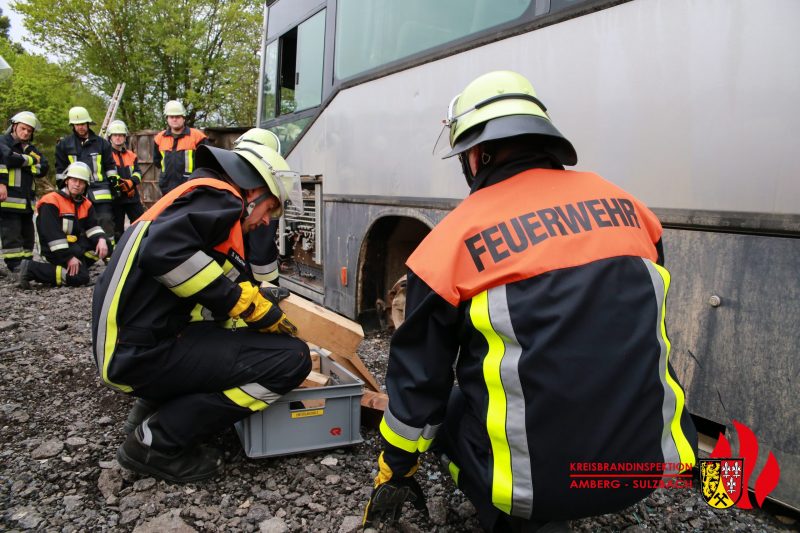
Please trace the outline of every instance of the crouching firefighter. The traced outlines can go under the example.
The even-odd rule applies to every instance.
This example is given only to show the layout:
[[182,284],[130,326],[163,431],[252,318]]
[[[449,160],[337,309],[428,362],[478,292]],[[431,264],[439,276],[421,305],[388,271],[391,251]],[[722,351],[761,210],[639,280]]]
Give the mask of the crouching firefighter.
[[203,145],[197,152],[198,167],[192,179],[170,191],[125,231],[95,289],[93,300],[93,341],[97,367],[105,384],[138,398],[126,422],[127,437],[116,454],[121,465],[136,472],[176,482],[196,481],[216,475],[221,467],[221,452],[202,444],[204,440],[270,404],[300,384],[311,369],[308,345],[293,336],[295,329],[277,304],[285,292],[262,292],[247,276],[243,236],[280,215],[291,191],[299,190],[299,180],[277,153],[254,146],[225,150]]
[[37,213],[36,224],[41,253],[48,262],[39,262],[26,259],[21,262],[18,274],[18,284],[20,288],[27,289],[31,280],[54,286],[79,286],[88,284],[90,280],[89,267],[97,261],[106,258],[108,251],[108,238],[99,224],[92,203],[85,195],[91,176],[91,170],[84,162],[74,162],[66,168],[60,190],[48,193],[38,201],[36,207]]
[[555,128],[528,80],[514,71],[491,72],[474,80],[452,101],[445,124],[449,129],[449,156],[458,156],[469,188],[469,196],[440,222],[409,257],[405,320],[392,337],[386,380],[389,402],[380,426],[384,447],[364,519],[368,525],[396,518],[407,499],[424,508],[424,495],[414,478],[420,453],[430,450],[437,454],[461,491],[472,501],[485,531],[566,531],[566,520],[618,511],[648,496],[653,484],[630,483],[595,491],[582,485],[581,473],[603,471],[604,465],[631,464],[626,476],[652,478],[651,465],[664,465],[657,473],[669,476],[691,469],[696,457],[696,432],[684,403],[684,393],[669,363],[670,343],[666,336],[665,315],[670,276],[663,266],[662,228],[656,216],[631,194],[593,173],[564,170],[578,161],[573,145]]

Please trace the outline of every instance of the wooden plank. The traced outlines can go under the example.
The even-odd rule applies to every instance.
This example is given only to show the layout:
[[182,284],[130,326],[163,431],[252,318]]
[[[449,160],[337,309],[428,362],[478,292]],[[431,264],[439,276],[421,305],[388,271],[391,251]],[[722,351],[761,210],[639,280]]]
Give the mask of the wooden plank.
[[[363,338],[363,329],[359,324],[302,297],[295,294],[291,294],[280,302],[280,306],[289,319],[298,329],[298,337],[302,339],[311,345],[322,346],[329,351],[332,359],[363,380],[367,388],[376,391],[380,391],[380,385],[355,352]],[[261,286],[270,287],[273,285],[265,282]]]
[[328,385],[330,381],[330,376],[328,376],[312,370],[308,375],[300,386],[302,388],[309,388],[324,387]]
[[388,405],[388,397],[386,393],[371,391],[364,391],[361,401],[361,406],[381,411],[385,411]]

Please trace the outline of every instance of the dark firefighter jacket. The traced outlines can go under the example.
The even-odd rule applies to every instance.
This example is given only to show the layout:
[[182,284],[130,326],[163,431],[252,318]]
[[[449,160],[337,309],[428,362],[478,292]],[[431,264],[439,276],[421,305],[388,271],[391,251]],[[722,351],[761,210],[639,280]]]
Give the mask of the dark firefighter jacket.
[[194,170],[195,150],[202,144],[206,144],[206,135],[194,128],[185,127],[183,132],[177,135],[172,134],[169,129],[159,132],[154,139],[154,163],[161,171],[159,185],[164,195],[178,185],[185,182]]
[[165,363],[163,341],[174,338],[189,322],[226,317],[241,296],[241,289],[235,281],[246,269],[241,222],[244,206],[243,200],[233,187],[220,180],[209,178],[197,178],[179,186],[161,199],[126,230],[115,249],[110,262],[96,285],[93,300],[93,339],[96,360],[103,382],[127,392],[148,381],[148,376]]
[[4,164],[0,166],[0,183],[7,186],[8,198],[0,203],[0,211],[5,211],[19,213],[32,213],[34,208],[35,186],[35,178],[46,175],[48,170],[47,160],[35,146],[31,144],[24,145],[13,138],[10,133],[0,136],[0,151],[2,151]]
[[570,463],[626,462],[695,463],[694,448],[682,429],[688,418],[683,391],[668,364],[670,346],[664,326],[665,299],[671,278],[660,262],[661,226],[654,214],[630,194],[594,174],[520,166],[518,162],[495,170],[486,187],[474,192],[438,224],[406,262],[409,269],[406,319],[393,336],[386,382],[390,401],[380,428],[385,441],[384,459],[394,472],[404,474],[430,445],[442,421],[455,374],[470,410],[463,422],[466,445],[481,466],[480,472],[465,472],[500,511],[523,519],[585,516],[624,507],[644,497],[623,489],[598,499],[592,490],[570,490]]
[[245,244],[249,268],[253,278],[259,282],[274,282],[279,277],[278,256],[278,247],[275,239],[279,224],[279,219],[272,219],[269,224],[257,227],[246,235]]
[[79,259],[87,258],[91,263],[99,258],[94,252],[98,239],[107,237],[97,221],[92,203],[86,198],[76,201],[65,191],[53,191],[44,196],[36,203],[37,215],[36,223],[42,255],[51,263],[64,266],[73,256]]
[[62,139],[56,146],[55,154],[56,158],[56,180],[61,180],[66,169],[70,164],[79,161],[87,164],[92,171],[92,178],[87,195],[94,204],[111,202],[113,198],[112,191],[112,183],[117,177],[116,165],[113,160],[111,146],[108,141],[98,136],[90,129],[86,140],[81,139],[74,133]]
[[124,148],[121,150],[116,150],[112,148],[112,154],[119,179],[129,179],[135,184],[135,194],[130,197],[123,194],[119,195],[114,198],[114,203],[125,204],[141,203],[138,187],[141,183],[142,174],[140,169],[136,152]]

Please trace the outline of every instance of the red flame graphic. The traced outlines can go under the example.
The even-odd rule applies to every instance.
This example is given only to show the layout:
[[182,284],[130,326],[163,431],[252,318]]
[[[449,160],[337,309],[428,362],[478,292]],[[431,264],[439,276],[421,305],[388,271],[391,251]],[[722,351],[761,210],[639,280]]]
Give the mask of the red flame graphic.
[[[755,435],[749,427],[734,420],[733,425],[739,437],[739,456],[744,459],[744,470],[742,484],[742,488],[746,491],[758,457],[758,441]],[[772,452],[770,451],[766,462],[755,483],[755,494],[757,505],[761,507],[765,499],[777,486],[780,478],[780,469],[777,461]],[[713,458],[732,458],[730,442],[721,433],[718,442],[709,457]],[[747,491],[736,505],[743,509],[751,509],[752,505]]]

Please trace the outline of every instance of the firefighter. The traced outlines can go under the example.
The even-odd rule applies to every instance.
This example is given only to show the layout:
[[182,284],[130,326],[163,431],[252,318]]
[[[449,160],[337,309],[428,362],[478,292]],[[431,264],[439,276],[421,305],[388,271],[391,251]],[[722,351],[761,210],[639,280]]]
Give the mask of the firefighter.
[[95,357],[102,380],[110,386],[139,398],[129,415],[125,428],[132,430],[117,452],[118,462],[128,469],[175,482],[195,481],[216,475],[221,466],[221,453],[201,444],[201,440],[266,407],[301,383],[311,369],[308,346],[293,336],[295,329],[277,304],[289,292],[282,288],[262,292],[248,275],[243,236],[281,214],[285,202],[300,186],[297,178],[279,155],[269,148],[256,146],[226,150],[202,145],[198,152],[198,167],[191,180],[170,191],[126,230],[95,289],[93,301],[93,336]]
[[529,81],[518,73],[498,70],[476,78],[451,103],[445,123],[449,128],[450,156],[458,156],[471,194],[440,222],[409,257],[405,320],[392,337],[386,381],[389,400],[380,428],[383,441],[378,474],[364,514],[365,526],[398,517],[406,500],[424,508],[425,497],[414,478],[420,453],[433,448],[461,491],[471,500],[486,531],[533,531],[549,522],[548,531],[569,530],[565,520],[617,511],[644,498],[652,491],[630,484],[604,490],[580,489],[571,477],[578,465],[637,464],[627,475],[652,474],[646,464],[664,465],[668,474],[676,474],[696,462],[696,433],[684,403],[684,393],[668,361],[670,345],[665,332],[665,303],[670,277],[663,265],[660,223],[652,212],[633,196],[594,173],[563,170],[578,161],[573,145],[554,127]]
[[85,163],[92,171],[90,184],[86,196],[91,200],[98,220],[113,249],[114,220],[112,204],[113,198],[112,190],[118,178],[116,167],[113,159],[111,146],[108,141],[96,135],[89,126],[94,123],[85,107],[76,106],[69,109],[69,121],[73,133],[62,139],[57,143],[55,151],[56,165],[56,180],[59,188],[66,168],[72,163],[79,161]]
[[[270,220],[269,224],[261,226],[247,234],[245,244],[250,269],[255,280],[262,282],[268,282],[274,285],[279,285],[279,254],[277,244],[275,240],[280,221],[276,218]],[[245,147],[253,144],[268,147],[280,155],[281,147],[279,138],[271,131],[259,128],[251,128],[234,141],[234,147],[240,146]]]
[[159,184],[162,194],[166,194],[178,185],[184,183],[189,177],[195,168],[195,155],[198,147],[207,143],[207,137],[199,130],[186,126],[185,122],[186,110],[182,103],[176,100],[171,100],[166,103],[164,111],[168,126],[165,130],[158,133],[154,139],[154,165],[161,170]]
[[10,121],[10,127],[0,138],[0,148],[3,164],[0,164],[0,239],[2,246],[0,253],[9,271],[16,272],[21,260],[33,258],[34,233],[33,214],[35,199],[35,179],[47,174],[48,164],[46,159],[36,146],[32,145],[34,135],[40,124],[35,114],[29,111],[22,111],[13,116]]
[[48,193],[39,200],[36,206],[37,212],[36,224],[41,253],[48,262],[37,262],[25,259],[20,265],[18,283],[19,288],[28,289],[30,280],[55,286],[79,286],[89,284],[89,266],[98,260],[104,259],[108,252],[107,237],[97,221],[92,202],[84,196],[92,176],[91,169],[84,162],[75,162],[68,166],[64,173],[64,186],[61,190]]
[[115,120],[109,124],[107,133],[112,149],[112,154],[119,177],[115,188],[112,192],[114,197],[112,205],[114,220],[114,235],[115,241],[119,240],[124,230],[126,216],[131,223],[145,212],[139,195],[138,186],[141,182],[142,176],[139,166],[137,154],[133,151],[127,149],[128,131],[126,124],[121,120]]

